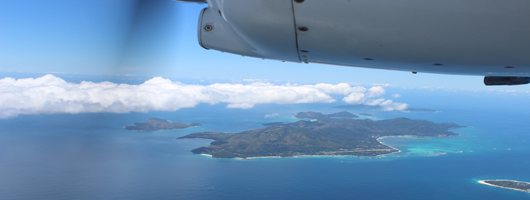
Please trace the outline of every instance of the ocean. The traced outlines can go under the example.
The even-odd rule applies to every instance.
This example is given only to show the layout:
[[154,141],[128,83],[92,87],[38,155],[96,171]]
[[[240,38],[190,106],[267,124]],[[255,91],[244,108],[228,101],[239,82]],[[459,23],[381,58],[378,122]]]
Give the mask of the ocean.
[[[14,118],[0,120],[0,199],[244,199],[405,199],[409,200],[444,199],[530,199],[530,193],[516,191],[482,185],[476,181],[486,179],[510,179],[530,182],[530,111],[527,97],[482,93],[413,91],[403,90],[400,101],[409,103],[412,107],[434,109],[440,112],[388,112],[364,110],[346,110],[355,114],[368,113],[376,120],[403,117],[441,122],[453,122],[466,127],[452,130],[461,135],[447,138],[385,138],[380,141],[402,151],[398,153],[376,157],[318,157],[238,159],[217,159],[202,155],[194,155],[190,151],[195,148],[208,145],[211,140],[197,139],[175,139],[189,133],[205,131],[232,132],[263,128],[262,123],[281,121],[292,122],[297,120],[292,115],[302,111],[314,111],[328,114],[345,110],[332,107],[345,104],[340,102],[330,104],[258,105],[251,109],[227,109],[224,104],[210,105],[204,104],[171,112],[158,112],[121,114],[103,113],[22,115]],[[149,132],[127,131],[123,127],[138,122],[142,122],[151,117],[156,117],[185,123],[200,122],[203,126],[186,129]]]

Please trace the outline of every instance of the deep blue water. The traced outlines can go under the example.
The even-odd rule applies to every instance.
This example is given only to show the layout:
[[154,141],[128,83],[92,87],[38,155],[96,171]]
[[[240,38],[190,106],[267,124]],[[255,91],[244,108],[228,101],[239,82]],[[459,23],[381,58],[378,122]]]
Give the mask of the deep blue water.
[[[429,108],[441,111],[434,113],[416,113],[361,111],[351,110],[352,113],[370,113],[377,119],[404,117],[442,122],[454,122],[468,127],[453,130],[460,136],[448,138],[386,138],[381,140],[403,152],[375,158],[355,157],[325,157],[269,158],[245,160],[229,159],[216,159],[190,153],[191,149],[207,145],[210,140],[194,139],[178,140],[174,138],[193,132],[207,131],[236,132],[263,127],[262,123],[277,121],[295,121],[292,114],[309,110],[327,113],[342,111],[331,107],[342,104],[259,105],[252,109],[227,109],[222,105],[200,105],[196,108],[182,109],[175,112],[161,112],[118,114],[88,114],[24,115],[9,119],[0,120],[0,199],[325,199],[526,199],[530,199],[530,194],[482,185],[476,182],[482,179],[513,179],[530,182],[530,113],[527,101],[506,97],[488,98],[478,95],[429,95],[410,94],[400,100],[421,108]],[[146,132],[125,131],[122,127],[145,120],[150,117],[157,117],[186,123],[197,122],[204,126],[181,130]],[[264,118],[266,114],[279,113],[277,118]]]

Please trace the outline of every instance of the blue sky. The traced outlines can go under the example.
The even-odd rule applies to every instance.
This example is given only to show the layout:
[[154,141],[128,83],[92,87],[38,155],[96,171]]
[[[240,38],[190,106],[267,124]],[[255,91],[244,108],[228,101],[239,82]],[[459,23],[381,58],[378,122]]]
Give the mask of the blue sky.
[[127,75],[152,77],[159,76],[167,77],[173,80],[194,78],[201,79],[261,79],[311,83],[354,83],[366,85],[374,84],[390,84],[395,86],[419,88],[423,87],[480,90],[505,90],[530,91],[530,86],[500,87],[485,87],[482,82],[483,77],[450,75],[422,74],[413,75],[409,72],[403,72],[314,64],[285,63],[246,57],[202,49],[198,44],[196,31],[199,12],[207,5],[190,3],[170,2],[172,14],[165,16],[166,21],[159,23],[175,23],[169,28],[162,28],[150,33],[157,41],[152,41],[152,45],[144,46],[140,41],[130,48],[129,60],[120,59],[121,50],[131,13],[131,1],[125,0],[51,0],[47,1],[35,0],[0,0],[0,72],[19,72],[85,74]]

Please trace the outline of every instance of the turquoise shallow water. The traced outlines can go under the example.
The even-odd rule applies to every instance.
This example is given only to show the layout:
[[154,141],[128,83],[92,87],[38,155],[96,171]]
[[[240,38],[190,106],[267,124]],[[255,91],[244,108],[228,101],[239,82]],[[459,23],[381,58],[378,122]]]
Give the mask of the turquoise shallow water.
[[[513,179],[530,182],[530,126],[527,121],[530,117],[528,109],[514,106],[501,109],[484,109],[464,97],[458,106],[431,103],[425,105],[437,105],[438,113],[415,113],[360,111],[350,110],[354,113],[372,113],[375,119],[399,117],[431,120],[437,122],[453,122],[467,127],[453,130],[460,136],[445,138],[387,138],[380,140],[402,152],[379,157],[323,157],[269,158],[245,160],[229,159],[216,159],[190,153],[191,149],[207,145],[209,140],[196,139],[178,140],[174,138],[193,132],[209,131],[236,132],[263,127],[262,123],[277,121],[295,121],[292,115],[297,112],[310,110],[328,113],[339,111],[329,104],[259,105],[249,110],[225,109],[223,105],[200,105],[196,108],[167,112],[120,114],[96,114],[20,116],[16,118],[0,120],[0,199],[273,199],[482,199],[530,199],[530,194],[486,186],[476,183],[482,179]],[[150,132],[133,132],[124,130],[123,126],[145,120],[150,117],[158,117],[186,123],[197,122],[204,126],[181,130]],[[275,114],[276,118],[266,118],[265,114]]]

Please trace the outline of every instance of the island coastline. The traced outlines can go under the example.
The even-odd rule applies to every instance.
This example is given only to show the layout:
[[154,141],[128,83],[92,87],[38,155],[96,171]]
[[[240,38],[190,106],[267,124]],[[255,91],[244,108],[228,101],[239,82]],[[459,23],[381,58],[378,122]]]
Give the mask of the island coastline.
[[[336,114],[325,115],[321,113],[311,112],[300,112],[295,117],[307,119],[291,123],[276,122],[264,124],[267,128],[256,129],[235,133],[209,132],[198,132],[179,137],[177,139],[195,138],[214,140],[208,145],[191,150],[195,154],[205,154],[215,158],[234,158],[244,160],[258,158],[280,158],[313,156],[326,157],[348,156],[380,158],[390,154],[403,152],[401,150],[388,145],[379,140],[389,137],[446,137],[458,135],[448,129],[463,127],[453,123],[436,123],[424,120],[415,120],[404,118],[399,118],[375,121],[367,119],[352,119],[348,117],[337,119],[328,116],[351,116],[348,112],[343,112]],[[306,121],[312,118],[321,118],[314,121]]]
[[[399,137],[410,138],[414,138],[417,136],[412,136],[407,135],[403,136],[383,136],[376,139],[380,143],[389,147],[397,151],[386,154],[382,154],[374,156],[368,156],[348,155],[306,155],[288,156],[284,157],[280,156],[266,156],[248,157],[244,158],[240,157],[228,158],[216,158],[219,159],[227,159],[248,160],[252,159],[269,158],[289,158],[310,157],[385,157],[385,156],[393,154],[402,152],[401,150],[391,146],[385,143],[380,141],[379,139],[383,139],[387,137]],[[207,154],[197,154],[199,155],[208,156],[214,158],[213,155]]]
[[398,137],[411,138],[414,136],[410,136],[404,135],[406,136],[382,136],[377,138],[376,140],[382,144],[387,146],[395,150],[396,150],[398,151],[387,154],[379,155],[377,156],[382,156],[398,153],[402,152],[401,150],[391,146],[379,140],[382,139],[389,137]]
[[[485,182],[489,180],[480,180],[476,182],[478,182],[478,183],[490,186],[501,188],[513,190],[529,193],[530,193],[530,190],[526,190],[514,188],[506,187],[493,184],[492,184]],[[502,179],[498,179],[496,180],[492,180],[495,181],[505,181],[518,182],[522,182],[520,181],[510,180]],[[526,183],[525,181],[524,183]]]
[[285,157],[279,156],[266,156],[248,157],[244,158],[240,157],[226,158],[216,158],[209,154],[195,154],[198,155],[211,157],[217,159],[229,159],[244,160],[259,159],[278,158],[292,158],[311,157],[356,157],[366,157],[368,158],[373,157],[377,158],[392,154],[398,152],[392,152],[393,153],[386,154],[379,155],[375,156],[366,156],[346,155],[305,155],[289,156]]

